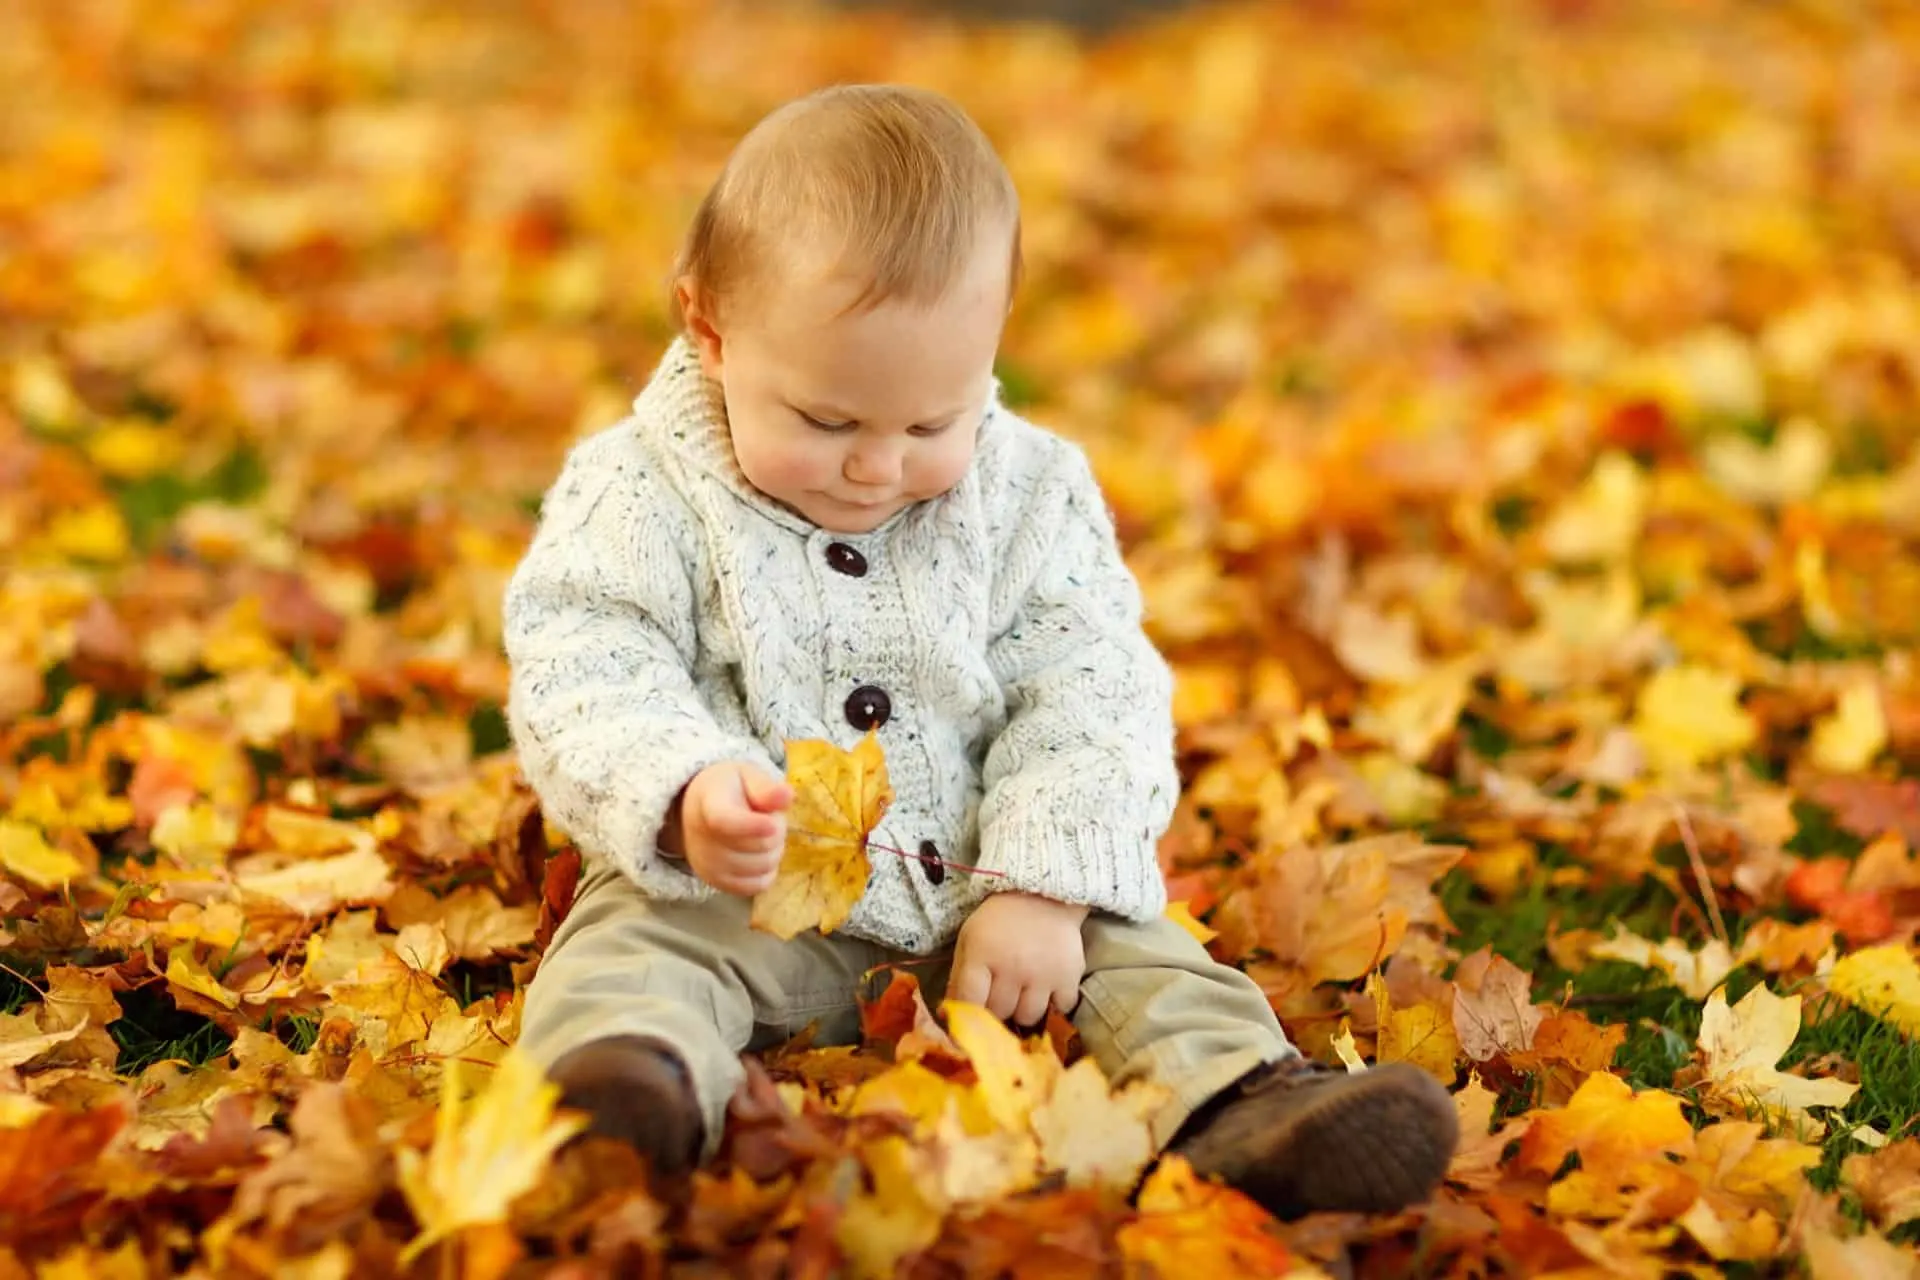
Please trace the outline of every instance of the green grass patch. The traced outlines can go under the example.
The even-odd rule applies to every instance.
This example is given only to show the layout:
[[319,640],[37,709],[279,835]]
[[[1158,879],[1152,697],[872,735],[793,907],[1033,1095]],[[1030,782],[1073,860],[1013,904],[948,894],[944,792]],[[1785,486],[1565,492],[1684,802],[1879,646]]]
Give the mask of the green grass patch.
[[482,703],[470,713],[468,721],[471,749],[476,757],[503,751],[511,745],[510,733],[503,709],[496,704]]
[[[1920,1047],[1891,1024],[1825,995],[1802,1007],[1802,1030],[1781,1065],[1783,1070],[1830,1055],[1851,1062],[1857,1069],[1861,1088],[1846,1108],[1844,1120],[1834,1123],[1824,1145],[1822,1165],[1809,1175],[1823,1191],[1836,1187],[1842,1160],[1863,1149],[1846,1135],[1853,1126],[1867,1123],[1895,1140],[1920,1131]],[[1832,1075],[1831,1068],[1814,1074]]]
[[1039,395],[1039,382],[1036,375],[1021,365],[1003,356],[996,362],[995,375],[1000,380],[1000,398],[1002,403],[1016,412],[1037,402]]
[[266,487],[268,475],[265,457],[250,445],[242,444],[212,469],[195,477],[167,470],[141,479],[113,484],[111,490],[136,546],[146,549],[156,545],[176,517],[195,502],[214,501],[238,504],[252,500]]
[[176,1058],[196,1068],[228,1053],[232,1038],[209,1019],[177,1009],[163,984],[153,984],[118,995],[123,1015],[106,1029],[121,1049],[116,1070],[123,1075],[135,1075],[153,1063]]

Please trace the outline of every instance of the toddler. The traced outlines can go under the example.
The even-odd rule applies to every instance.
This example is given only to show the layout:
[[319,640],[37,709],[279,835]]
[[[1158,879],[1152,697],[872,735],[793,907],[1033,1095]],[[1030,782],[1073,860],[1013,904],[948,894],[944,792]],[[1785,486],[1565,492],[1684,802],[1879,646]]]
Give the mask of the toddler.
[[[626,418],[571,451],[505,599],[512,736],[547,813],[587,854],[579,892],[526,997],[522,1042],[599,1131],[633,1142],[661,1177],[681,1176],[716,1149],[744,1050],[763,1048],[816,1023],[817,1044],[854,1041],[869,971],[889,961],[931,956],[923,986],[1029,1027],[1059,1008],[1115,1083],[1151,1077],[1173,1096],[1153,1122],[1156,1141],[1286,1217],[1317,1209],[1389,1210],[1428,1196],[1445,1171],[1458,1134],[1450,1096],[1404,1063],[1353,1075],[1317,1069],[1292,1048],[1259,988],[1168,919],[1155,849],[1178,795],[1167,666],[1140,629],[1141,602],[1084,453],[1001,405],[992,365],[1020,270],[1018,202],[1009,175],[977,125],[941,95],[897,86],[838,86],[787,104],[745,136],[695,215],[675,276],[682,328]],[[866,890],[840,932],[782,940],[749,927],[749,897],[772,883],[786,835],[785,740],[822,738],[849,748],[872,729],[883,746],[896,798],[872,839],[912,858],[876,850]]]

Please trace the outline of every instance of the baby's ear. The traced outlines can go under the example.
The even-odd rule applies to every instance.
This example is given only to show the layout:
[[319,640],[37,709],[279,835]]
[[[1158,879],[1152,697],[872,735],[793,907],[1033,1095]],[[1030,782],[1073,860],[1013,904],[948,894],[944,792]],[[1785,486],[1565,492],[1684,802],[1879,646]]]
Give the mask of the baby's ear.
[[723,342],[707,297],[695,278],[684,274],[675,281],[674,292],[685,329],[700,355],[704,371],[709,378],[718,379],[721,367]]

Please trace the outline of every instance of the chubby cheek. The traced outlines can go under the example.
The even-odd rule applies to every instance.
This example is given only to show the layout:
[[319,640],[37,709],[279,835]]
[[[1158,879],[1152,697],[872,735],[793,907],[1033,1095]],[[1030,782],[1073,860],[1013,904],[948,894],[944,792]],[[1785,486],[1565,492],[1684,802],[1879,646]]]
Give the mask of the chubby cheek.
[[975,442],[974,434],[970,432],[963,436],[958,433],[941,437],[935,445],[912,456],[906,487],[913,498],[922,500],[943,494],[958,484],[965,475],[972,461]]
[[783,498],[794,492],[816,489],[833,480],[837,465],[827,450],[808,447],[789,432],[771,431],[735,432],[735,451],[743,472],[757,488]]

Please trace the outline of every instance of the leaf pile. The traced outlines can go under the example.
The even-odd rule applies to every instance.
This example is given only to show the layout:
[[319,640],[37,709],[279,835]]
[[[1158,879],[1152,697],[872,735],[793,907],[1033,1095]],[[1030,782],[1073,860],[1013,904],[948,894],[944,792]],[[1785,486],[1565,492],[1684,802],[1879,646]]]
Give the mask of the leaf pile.
[[[1920,10],[1897,0],[1336,2],[1206,8],[1089,43],[1054,29],[673,1],[13,3],[0,33],[0,961],[0,1272],[8,1275],[759,1274],[1271,1274],[1912,1276],[1920,1209],[1920,861]],[[1412,1061],[1453,1087],[1467,1138],[1441,1196],[1404,1216],[1278,1224],[1170,1162],[1128,1203],[1149,1096],[1112,1091],[1061,1030],[1026,1046],[959,1006],[937,1020],[903,979],[866,1010],[866,1046],[776,1051],[736,1100],[724,1157],[680,1204],[655,1201],[622,1151],[581,1142],[513,1046],[523,989],[572,893],[578,858],[543,822],[505,747],[499,596],[569,439],[617,419],[671,331],[663,278],[687,217],[733,138],[779,100],[836,79],[910,79],[958,96],[1001,145],[1022,191],[1030,273],[1002,358],[1004,393],[1089,446],[1177,679],[1187,792],[1161,851],[1173,892],[1218,955],[1256,976],[1298,1043],[1325,1061]]]

